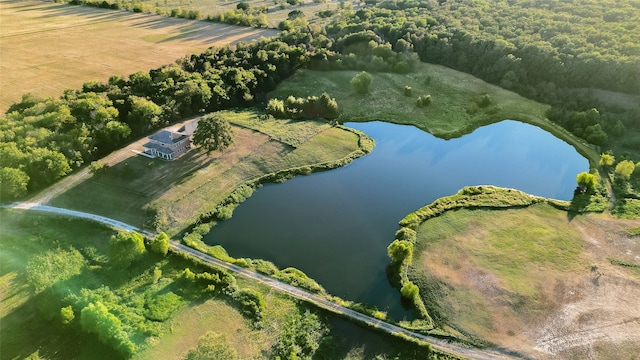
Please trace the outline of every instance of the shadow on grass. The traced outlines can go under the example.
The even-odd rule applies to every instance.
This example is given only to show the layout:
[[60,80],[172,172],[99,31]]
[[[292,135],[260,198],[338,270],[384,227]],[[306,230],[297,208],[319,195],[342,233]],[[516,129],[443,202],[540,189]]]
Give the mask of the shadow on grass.
[[100,342],[96,336],[82,332],[77,326],[73,325],[66,326],[62,325],[59,316],[54,316],[51,320],[43,318],[40,308],[43,302],[51,302],[48,297],[43,294],[30,297],[28,301],[0,319],[1,328],[0,333],[0,345],[3,359],[23,359],[36,352],[41,358],[52,359],[94,359],[98,360],[121,359],[121,355],[114,350]]

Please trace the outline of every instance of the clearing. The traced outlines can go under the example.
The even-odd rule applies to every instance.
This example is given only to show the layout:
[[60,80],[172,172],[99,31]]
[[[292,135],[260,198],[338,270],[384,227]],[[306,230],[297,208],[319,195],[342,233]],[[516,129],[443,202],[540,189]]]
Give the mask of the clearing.
[[272,29],[260,29],[164,17],[155,15],[108,10],[38,1],[0,1],[0,110],[4,113],[12,103],[20,100],[22,94],[31,93],[44,97],[61,95],[64,89],[80,89],[83,83],[93,80],[105,81],[112,75],[126,76],[137,71],[145,71],[170,63],[191,53],[198,53],[211,46],[221,46],[254,39],[262,36],[269,37],[278,33]]
[[214,152],[208,155],[196,147],[179,159],[169,162],[159,159],[151,159],[126,151],[105,173],[91,177],[53,198],[50,205],[88,212],[113,218],[141,228],[156,220],[159,227],[171,235],[175,235],[198,219],[199,215],[210,211],[235,189],[247,181],[269,173],[343,159],[359,149],[359,135],[331,126],[325,122],[280,120],[276,119],[259,120],[260,112],[244,111],[227,111],[218,113],[230,121],[233,127],[235,145],[222,152]]
[[429,306],[435,319],[451,331],[470,334],[535,358],[608,358],[615,353],[618,358],[634,358],[640,351],[640,241],[627,230],[639,226],[640,221],[615,219],[607,214],[592,214],[573,217],[544,203],[525,208],[502,210],[460,210],[447,212],[420,225],[411,277],[424,293],[431,293]]

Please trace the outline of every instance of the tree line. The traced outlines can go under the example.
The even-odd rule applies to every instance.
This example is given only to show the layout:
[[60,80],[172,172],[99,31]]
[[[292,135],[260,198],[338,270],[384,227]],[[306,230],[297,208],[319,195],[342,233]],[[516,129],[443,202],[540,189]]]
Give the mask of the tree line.
[[[590,3],[589,11],[570,8],[556,1],[547,5],[518,1],[507,7],[504,0],[485,5],[475,1],[458,2],[421,0],[385,0],[369,8],[343,12],[341,17],[324,28],[310,25],[298,18],[289,21],[289,26],[276,38],[238,44],[236,50],[228,47],[212,48],[201,54],[187,56],[170,65],[124,77],[115,74],[106,82],[87,82],[78,90],[66,90],[61,97],[44,99],[28,94],[10,108],[0,122],[0,200],[11,200],[47,186],[63,176],[121,146],[131,139],[145,135],[181,118],[227,108],[251,106],[266,100],[266,94],[299,68],[409,72],[417,60],[441,64],[467,72],[532,98],[554,105],[547,114],[549,118],[590,143],[601,146],[611,146],[612,140],[640,130],[640,110],[621,109],[599,103],[581,86],[640,93],[640,54],[624,41],[629,31],[622,31],[620,39],[612,42],[613,49],[607,52],[593,45],[593,51],[581,53],[551,40],[563,34],[558,33],[545,41],[536,41],[531,29],[565,29],[574,31],[578,42],[587,35],[581,25],[553,17],[547,6],[566,17],[592,19],[595,4]],[[336,117],[336,105],[329,97],[314,99],[274,102],[270,108],[275,113],[298,113],[302,110],[329,118]],[[632,27],[639,12],[623,0],[624,14],[609,14],[598,34],[609,34],[620,27]],[[640,142],[623,141],[623,149],[640,152]],[[540,15],[536,26],[516,19]],[[497,19],[491,9],[502,15]],[[601,7],[605,16],[610,9]]]
[[251,43],[241,43],[233,51],[230,47],[211,48],[199,55],[186,56],[175,63],[145,72],[137,72],[125,78],[117,75],[111,76],[106,83],[95,81],[85,83],[80,90],[66,90],[60,98],[40,98],[31,94],[24,95],[21,101],[12,105],[0,122],[0,166],[0,200],[11,200],[45,187],[74,170],[120,147],[131,139],[142,136],[185,117],[227,108],[248,106],[263,100],[267,92],[308,62],[309,55],[306,49],[274,39],[265,39]]

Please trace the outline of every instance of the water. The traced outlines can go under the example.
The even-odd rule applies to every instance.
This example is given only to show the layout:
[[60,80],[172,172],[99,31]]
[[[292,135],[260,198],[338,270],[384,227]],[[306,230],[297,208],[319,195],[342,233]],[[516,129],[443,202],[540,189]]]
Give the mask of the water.
[[439,139],[414,127],[397,125],[382,122],[350,123],[345,124],[364,132],[376,140],[376,146],[371,153],[342,168],[292,179],[282,184],[267,184],[235,211],[232,219],[217,225],[204,239],[209,244],[222,244],[231,256],[267,259],[281,268],[293,266],[300,269],[316,280],[331,293],[345,299],[372,304],[387,311],[397,320],[411,315],[401,306],[399,292],[388,283],[385,270],[389,262],[385,251],[398,229],[398,221],[411,212],[441,197],[453,194],[464,186],[489,184],[519,189],[531,194],[566,200],[571,198],[576,185],[575,178],[578,173],[588,170],[588,162],[571,146],[539,128],[519,122],[508,120],[476,130],[471,134],[452,140]]

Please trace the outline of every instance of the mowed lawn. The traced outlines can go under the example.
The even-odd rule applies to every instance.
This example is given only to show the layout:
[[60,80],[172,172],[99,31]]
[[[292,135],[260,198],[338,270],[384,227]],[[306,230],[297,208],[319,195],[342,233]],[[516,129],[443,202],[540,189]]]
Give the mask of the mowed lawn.
[[213,45],[221,46],[254,39],[263,36],[273,36],[278,32],[271,29],[259,29],[141,14],[38,1],[0,1],[0,111],[4,112],[25,93],[32,93],[44,97],[50,96],[59,97],[66,88],[78,89],[86,82],[94,80],[105,81],[112,75],[126,76],[137,71],[146,71],[172,62],[191,53],[198,53]]
[[51,205],[94,213],[110,217],[141,227],[145,225],[157,211],[160,228],[173,235],[198,219],[200,214],[213,210],[214,206],[228,196],[232,191],[245,182],[268,173],[342,159],[358,149],[358,135],[348,131],[333,127],[324,122],[279,120],[258,120],[259,113],[250,111],[219,113],[232,123],[235,144],[225,151],[208,154],[197,148],[172,162],[140,156],[130,157],[111,167],[106,173],[94,176],[52,199]]

